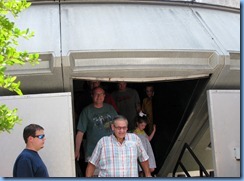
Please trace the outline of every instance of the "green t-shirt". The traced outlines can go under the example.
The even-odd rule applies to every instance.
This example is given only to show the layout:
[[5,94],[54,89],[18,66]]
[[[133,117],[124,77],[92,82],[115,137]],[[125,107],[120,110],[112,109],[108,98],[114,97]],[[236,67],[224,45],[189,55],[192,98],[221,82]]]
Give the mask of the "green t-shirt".
[[78,124],[77,129],[78,130],[83,131],[81,132],[86,133],[86,140],[87,138],[85,153],[86,153],[86,157],[91,155],[97,143],[103,136],[107,136],[112,134],[111,125],[113,119],[117,114],[117,113],[111,105],[104,103],[102,108],[95,108],[93,104],[91,104],[84,108],[80,115]]

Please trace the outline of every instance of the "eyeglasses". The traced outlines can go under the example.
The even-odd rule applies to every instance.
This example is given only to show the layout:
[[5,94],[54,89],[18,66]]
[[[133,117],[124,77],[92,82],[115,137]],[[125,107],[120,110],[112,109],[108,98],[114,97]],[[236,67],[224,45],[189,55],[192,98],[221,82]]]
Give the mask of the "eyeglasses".
[[41,134],[43,135],[37,135],[33,136],[34,138],[37,137],[39,139],[43,139],[45,136],[45,134]]
[[95,93],[92,95],[97,96],[104,96],[106,94],[102,93]]
[[115,128],[119,130],[124,130],[124,131],[128,129],[128,127],[122,127],[116,126],[114,125]]

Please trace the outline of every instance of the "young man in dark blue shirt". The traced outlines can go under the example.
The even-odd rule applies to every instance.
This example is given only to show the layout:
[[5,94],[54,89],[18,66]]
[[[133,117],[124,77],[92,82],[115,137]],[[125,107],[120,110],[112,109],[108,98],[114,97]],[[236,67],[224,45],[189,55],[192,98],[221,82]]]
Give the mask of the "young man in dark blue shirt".
[[26,146],[26,147],[20,154],[17,158],[14,165],[13,172],[13,177],[49,177],[49,175],[46,167],[40,156],[39,157],[38,151],[44,147],[44,144],[46,139],[45,137],[44,130],[41,126],[34,124],[29,124],[31,125],[26,126],[23,132],[24,142],[25,140]]

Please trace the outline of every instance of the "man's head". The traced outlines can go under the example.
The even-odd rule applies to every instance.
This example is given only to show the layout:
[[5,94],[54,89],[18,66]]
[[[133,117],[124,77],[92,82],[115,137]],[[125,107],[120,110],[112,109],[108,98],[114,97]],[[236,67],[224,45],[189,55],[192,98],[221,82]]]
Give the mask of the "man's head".
[[99,87],[101,83],[101,82],[96,80],[92,80],[91,82],[90,80],[90,87],[92,91],[95,87]]
[[118,85],[119,91],[124,91],[126,89],[127,85],[127,83],[125,82],[119,82]]
[[127,132],[128,128],[128,122],[126,118],[123,116],[119,115],[117,116],[113,119],[112,130],[113,130],[116,137],[119,141],[124,139],[125,136]]
[[46,139],[45,136],[44,132],[44,128],[39,125],[35,124],[30,124],[24,128],[23,135],[24,140],[27,145],[27,148],[29,148],[33,150],[37,151],[44,147],[44,143]]
[[103,104],[103,103],[105,96],[105,92],[103,88],[99,86],[100,87],[95,87],[92,91],[92,96],[94,105],[97,106],[102,106]]

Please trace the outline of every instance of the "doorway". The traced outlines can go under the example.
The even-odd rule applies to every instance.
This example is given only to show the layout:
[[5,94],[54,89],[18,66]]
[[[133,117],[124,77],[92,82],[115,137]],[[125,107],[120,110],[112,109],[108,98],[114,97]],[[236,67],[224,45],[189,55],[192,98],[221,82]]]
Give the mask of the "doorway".
[[[129,87],[137,90],[141,101],[146,97],[145,89],[146,85],[150,84],[154,86],[155,93],[154,98],[154,122],[156,125],[156,132],[152,140],[151,139],[151,144],[153,149],[157,167],[154,174],[158,173],[177,138],[185,124],[196,102],[203,91],[210,77],[205,77],[203,78],[194,79],[186,80],[165,81],[143,82],[127,82],[127,87]],[[88,87],[87,80],[83,79],[73,79],[74,102],[74,106],[76,114],[75,123],[75,128],[78,122],[78,118],[80,113],[84,107],[87,101],[87,94],[86,94]],[[107,92],[111,93],[117,89],[117,82],[107,82],[105,81],[101,83],[103,87],[105,87]],[[80,161],[80,165],[83,175],[85,172],[85,165],[83,164],[83,160]]]

